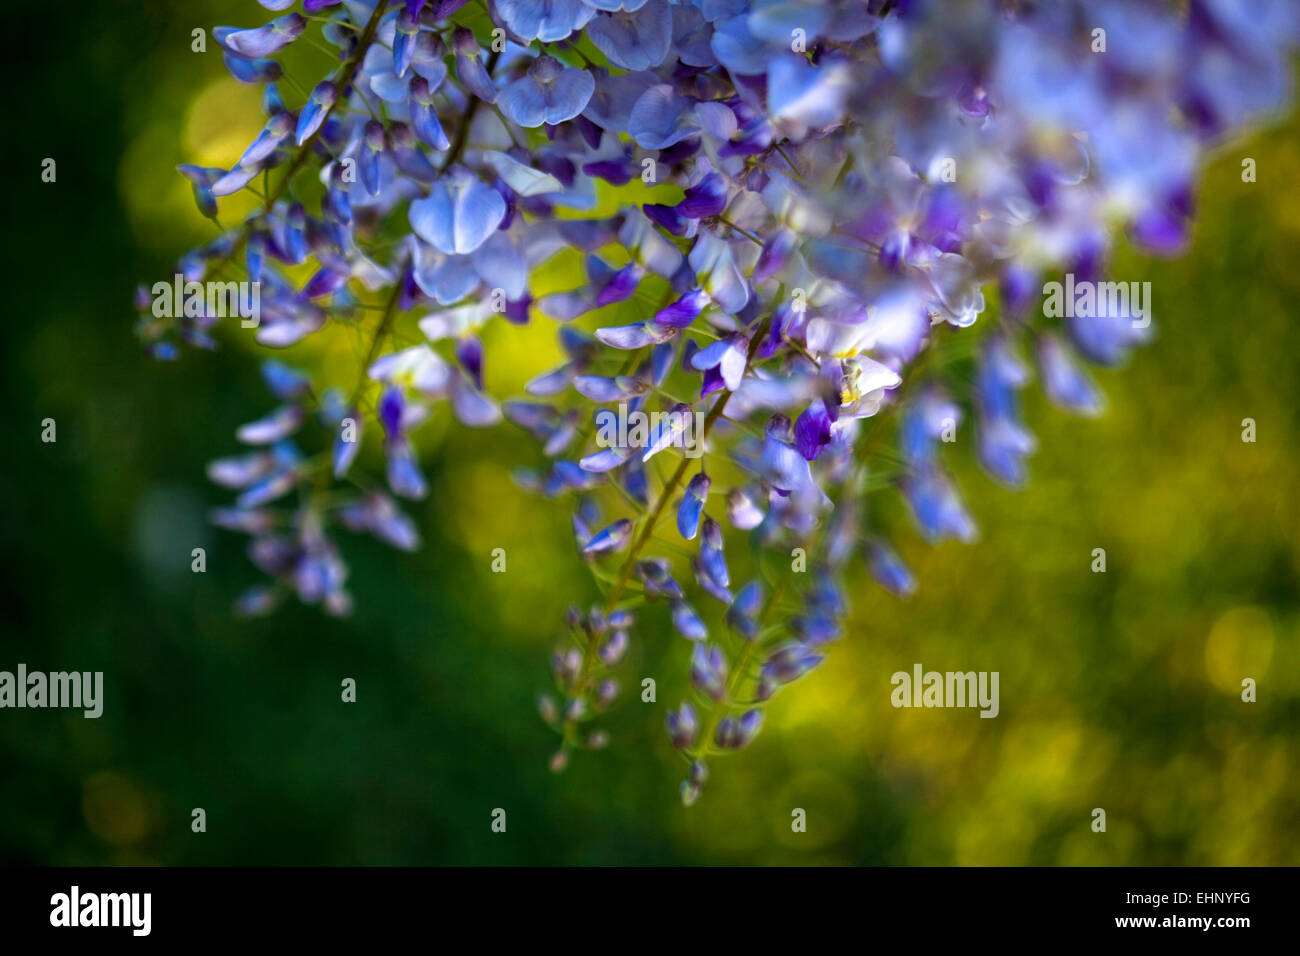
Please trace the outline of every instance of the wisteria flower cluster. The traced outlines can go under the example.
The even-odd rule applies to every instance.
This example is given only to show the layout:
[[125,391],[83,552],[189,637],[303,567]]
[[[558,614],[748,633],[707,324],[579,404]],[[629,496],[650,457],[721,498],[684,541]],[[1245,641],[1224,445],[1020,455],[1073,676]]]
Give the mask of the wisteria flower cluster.
[[[1174,255],[1187,243],[1199,167],[1208,147],[1288,96],[1288,55],[1300,31],[1296,5],[1285,0],[1191,0],[1187,3],[957,0],[310,0],[259,0],[279,16],[264,25],[213,31],[231,75],[264,88],[265,127],[229,168],[179,167],[220,235],[179,260],[187,284],[239,279],[260,284],[260,315],[253,335],[261,346],[283,350],[336,323],[363,329],[370,346],[354,381],[324,383],[276,358],[262,366],[276,407],[235,434],[248,451],[212,462],[209,478],[238,494],[214,522],[250,536],[249,557],[270,579],[238,600],[244,613],[268,612],[287,594],[341,615],[353,604],[336,531],[365,532],[402,551],[419,547],[419,532],[398,501],[424,498],[428,487],[410,437],[444,400],[464,426],[518,426],[539,442],[535,465],[517,473],[525,488],[570,504],[577,551],[591,565],[603,599],[570,611],[541,712],[561,737],[552,767],[609,739],[592,721],[619,696],[619,662],[655,604],[684,640],[693,696],[668,712],[667,733],[687,765],[682,800],[697,799],[715,756],[744,748],[761,729],[765,701],[821,663],[844,630],[847,570],[861,562],[886,590],[905,596],[916,586],[870,496],[898,494],[926,540],[971,539],[977,527],[944,460],[951,436],[969,424],[979,461],[996,480],[1020,485],[1036,441],[1020,417],[1019,395],[1036,373],[1048,397],[1067,410],[1092,415],[1103,402],[1085,364],[1117,365],[1152,329],[1121,307],[1049,321],[1037,307],[1044,279],[1102,282],[1116,234],[1155,254]],[[495,396],[479,330],[492,323],[553,322],[566,360],[515,396]],[[142,287],[139,334],[153,356],[174,359],[183,345],[212,347],[219,316],[207,306],[159,317]],[[276,55],[308,33],[338,59],[312,90],[290,81]],[[571,290],[533,297],[533,270],[567,248],[583,251],[586,277]],[[600,441],[596,412],[662,412],[636,441]],[[221,224],[220,201],[244,189],[257,194],[257,211],[238,225]],[[656,198],[596,216],[602,197],[629,195],[629,182]],[[385,475],[365,476],[357,456],[366,441],[382,446]],[[631,324],[601,324],[617,303],[640,308]],[[700,422],[696,455],[679,440],[690,422]]]

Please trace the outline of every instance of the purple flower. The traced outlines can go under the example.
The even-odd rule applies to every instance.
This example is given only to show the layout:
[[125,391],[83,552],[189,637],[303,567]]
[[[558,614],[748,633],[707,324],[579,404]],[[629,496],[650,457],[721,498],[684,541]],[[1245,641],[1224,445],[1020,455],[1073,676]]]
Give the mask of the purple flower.
[[696,184],[685,191],[685,198],[677,205],[676,210],[682,216],[692,219],[706,218],[718,215],[725,209],[727,197],[726,183],[722,176],[715,172],[708,174]]
[[498,94],[485,65],[482,60],[480,48],[471,31],[459,27],[454,34],[453,43],[457,76],[468,91],[484,102],[496,103]]
[[675,628],[681,636],[691,641],[704,641],[707,637],[707,628],[693,608],[686,601],[679,599],[670,600],[672,622]]
[[237,439],[243,443],[254,445],[273,444],[295,432],[302,423],[304,415],[301,408],[295,405],[285,405],[259,420],[240,426],[236,433]]
[[[451,146],[439,120],[431,86],[423,76],[413,76],[410,82],[409,93],[411,128],[420,141],[436,150],[446,150]],[[410,148],[414,150],[414,144],[410,144]]]
[[[710,518],[705,518],[699,556],[702,570],[719,588],[727,588],[730,583],[729,573],[723,552],[723,534],[720,526]],[[729,597],[726,603],[731,603]]]
[[629,541],[632,530],[632,522],[627,519],[621,519],[596,533],[582,548],[584,555],[597,555],[621,550]]
[[566,39],[576,30],[585,26],[595,13],[594,4],[590,5],[582,0],[495,0],[495,7],[509,30],[526,42],[540,40],[544,43],[550,43]]
[[[213,460],[208,476],[235,498],[212,521],[249,537],[248,557],[269,579],[237,600],[241,613],[267,613],[288,594],[335,615],[350,609],[344,529],[406,551],[418,546],[421,528],[395,501],[429,496],[424,457],[481,443],[416,441],[425,420],[489,429],[504,417],[538,444],[533,463],[513,470],[521,487],[568,508],[577,546],[601,584],[602,601],[568,613],[545,713],[561,737],[553,768],[609,741],[591,722],[617,697],[641,601],[662,601],[671,627],[689,641],[694,700],[669,715],[669,733],[690,762],[681,797],[694,803],[709,777],[708,756],[744,747],[760,729],[764,701],[820,663],[845,630],[846,604],[866,573],[900,597],[919,585],[877,523],[900,494],[925,540],[973,539],[976,519],[949,472],[950,444],[969,445],[994,479],[1022,484],[1035,443],[1021,408],[1032,378],[1017,343],[1032,345],[1039,386],[1054,404],[1091,416],[1105,404],[1085,365],[1118,365],[1154,334],[1146,287],[1108,273],[1116,232],[1159,256],[1180,253],[1192,232],[1201,167],[1212,144],[1284,104],[1300,20],[1291,2],[1100,3],[1083,25],[1047,4],[1017,4],[1013,15],[964,17],[946,3],[830,0],[494,0],[483,10],[462,0],[305,1],[303,11],[330,10],[324,24],[292,12],[254,30],[216,29],[225,68],[241,83],[262,83],[260,131],[231,167],[179,166],[217,235],[179,256],[172,272],[136,291],[142,351],[164,360],[217,346],[230,283],[258,284],[254,347],[287,348],[322,330],[354,343],[355,361],[326,345],[301,352],[311,372],[272,360],[261,369],[274,406],[235,432],[246,452]],[[274,57],[310,28],[334,51],[300,106]],[[767,598],[759,580],[790,559],[810,565]],[[242,219],[217,203],[257,182],[264,190]],[[1094,56],[1079,30],[1095,25],[1108,30],[1108,53]],[[520,327],[561,322],[552,358],[545,337]],[[600,426],[611,415],[630,429],[612,443]],[[730,474],[722,519],[712,480]],[[671,508],[686,547],[662,529]],[[1042,283],[1064,276],[1059,302]],[[1106,293],[1075,309],[1081,289]],[[748,583],[733,595],[732,574],[745,569]]]
[[721,648],[714,644],[697,643],[692,651],[690,679],[694,687],[704,695],[716,701],[721,700],[725,693],[728,673],[726,660]]
[[652,320],[658,324],[671,327],[684,327],[690,325],[702,312],[708,305],[710,301],[708,294],[702,290],[697,289],[688,293],[656,313]]
[[326,81],[314,87],[299,116],[294,142],[299,146],[316,133],[337,101],[338,89],[334,83]]
[[688,540],[694,539],[698,531],[699,523],[711,484],[710,478],[702,472],[695,475],[688,484],[677,513],[677,527],[682,537]]
[[794,433],[797,448],[802,456],[809,461],[815,460],[821,452],[822,448],[831,442],[833,420],[824,401],[820,398],[814,400],[795,422]]
[[656,84],[642,93],[632,106],[627,121],[628,131],[637,144],[646,149],[663,149],[679,142],[699,129],[694,113],[694,100],[680,94],[669,84]]
[[642,0],[642,3],[629,3],[627,7],[618,12],[598,14],[587,26],[587,35],[595,46],[615,65],[628,70],[647,70],[659,66],[667,55],[672,39],[672,12],[667,0]]
[[742,335],[736,334],[713,343],[697,352],[691,359],[692,366],[698,370],[717,369],[726,387],[733,391],[739,387],[747,365],[748,340]]
[[698,732],[698,720],[694,709],[689,702],[683,702],[677,709],[668,711],[666,718],[667,729],[673,746],[678,749],[685,749],[693,746]]
[[279,112],[269,120],[263,130],[239,158],[239,166],[251,167],[265,159],[279,146],[294,128],[294,118],[287,112]]
[[1046,334],[1039,337],[1037,353],[1038,362],[1045,390],[1050,398],[1063,408],[1089,416],[1099,414],[1104,406],[1104,398],[1063,342],[1057,336]]
[[799,642],[788,641],[778,647],[765,661],[762,668],[763,676],[779,684],[789,683],[804,675],[818,665],[825,658],[816,649]]
[[222,46],[237,56],[247,60],[254,60],[270,56],[283,48],[301,35],[307,24],[306,19],[297,13],[290,13],[258,28],[231,31],[227,28],[218,28],[214,33]]
[[747,746],[756,736],[762,725],[764,717],[762,710],[753,709],[746,712],[738,719],[729,717],[720,721],[715,732],[715,744],[720,748],[726,750],[736,750]]
[[204,216],[212,219],[217,213],[217,204],[213,188],[227,173],[222,169],[185,164],[177,167],[178,171],[191,181],[196,204]]
[[409,220],[415,233],[443,253],[463,255],[475,251],[497,229],[505,215],[506,205],[499,193],[483,183],[464,167],[454,167],[434,184],[427,197],[413,201],[410,205]]
[[538,127],[544,124],[554,125],[573,118],[583,111],[590,99],[596,83],[590,73],[579,68],[565,67],[551,56],[542,56],[533,62],[524,76],[505,87],[499,95],[499,106],[508,118],[526,128]]
[[892,547],[883,541],[876,540],[869,543],[867,547],[867,558],[872,575],[880,584],[896,596],[905,597],[913,593],[916,587],[916,582],[912,573],[902,561]]

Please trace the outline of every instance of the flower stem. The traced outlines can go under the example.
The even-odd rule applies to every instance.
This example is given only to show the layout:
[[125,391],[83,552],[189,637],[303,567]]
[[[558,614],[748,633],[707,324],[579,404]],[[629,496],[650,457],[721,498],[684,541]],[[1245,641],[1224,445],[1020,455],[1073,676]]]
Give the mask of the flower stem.
[[[744,647],[729,676],[723,696],[713,704],[702,735],[696,748],[690,755],[694,759],[704,759],[716,751],[711,751],[711,742],[723,717],[734,706],[734,702],[745,679],[746,672],[754,653],[761,641],[761,632],[750,639],[744,641]],[[759,616],[759,621],[764,621],[775,606],[781,587],[785,583],[783,578],[772,590]]]
[[[641,552],[650,538],[670,499],[680,485],[685,474],[692,464],[692,460],[683,455],[674,471],[665,485],[641,528],[606,600],[606,613],[612,610],[623,590]],[[705,420],[702,438],[707,438],[713,426],[724,410],[731,393],[726,391],[715,403]]]
[[394,324],[398,311],[397,307],[404,285],[403,277],[399,275],[387,300],[380,321],[372,338],[355,387],[350,400],[350,405],[355,408],[365,388],[367,379],[366,373],[375,360]]
[[[477,96],[472,96],[457,130],[456,137],[438,170],[439,174],[445,173],[450,167],[461,155],[466,145],[471,125],[481,101]],[[500,55],[499,51],[494,50],[489,56],[485,64],[486,73],[491,77]]]
[[[604,611],[607,615],[616,609],[618,600],[626,588],[632,572],[643,549],[652,538],[654,530],[668,504],[694,461],[684,456],[662,489],[652,509],[638,533],[611,589],[606,596]],[[583,654],[581,668],[567,695],[570,701],[582,695],[589,684],[598,650],[599,641],[595,635],[589,635]],[[715,424],[722,415],[733,392],[727,390],[717,400],[706,417],[700,441],[707,438]],[[770,327],[771,319],[770,315],[763,322],[750,342],[746,363],[747,370]],[[567,746],[572,743],[574,732],[572,722],[566,720],[564,727],[564,741]]]

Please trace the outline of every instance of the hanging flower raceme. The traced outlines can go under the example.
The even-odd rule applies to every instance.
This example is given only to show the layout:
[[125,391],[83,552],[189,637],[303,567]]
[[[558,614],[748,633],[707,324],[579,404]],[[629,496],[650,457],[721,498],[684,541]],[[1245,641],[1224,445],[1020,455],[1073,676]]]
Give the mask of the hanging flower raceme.
[[[552,768],[610,740],[594,722],[619,699],[619,669],[633,640],[681,640],[683,698],[667,712],[668,743],[687,759],[683,801],[699,799],[716,758],[745,748],[761,731],[766,701],[820,668],[844,634],[848,600],[865,574],[901,598],[920,586],[902,556],[913,536],[878,524],[867,495],[900,495],[925,541],[976,536],[975,513],[948,467],[954,454],[972,454],[995,481],[1023,485],[1036,442],[1023,416],[1021,394],[1035,385],[1066,410],[1097,415],[1104,400],[1086,365],[1117,365],[1154,333],[1149,294],[1105,295],[1110,244],[1118,231],[1154,255],[1174,255],[1186,245],[1199,165],[1210,145],[1281,104],[1300,17],[1290,0],[1260,0],[1243,16],[1233,0],[1154,3],[1009,5],[995,1],[495,0],[484,7],[451,0],[261,2],[278,16],[263,25],[213,31],[232,76],[264,88],[257,132],[221,166],[179,166],[218,237],[180,256],[165,296],[147,284],[138,293],[140,340],[159,359],[240,334],[283,351],[342,327],[363,358],[342,380],[274,358],[262,364],[273,407],[233,436],[246,450],[213,461],[208,477],[236,496],[212,521],[250,539],[248,555],[268,580],[237,599],[240,613],[266,614],[288,595],[341,615],[353,606],[340,532],[369,535],[402,552],[419,547],[420,531],[400,504],[430,496],[420,454],[424,424],[439,414],[480,429],[505,419],[539,445],[517,474],[521,486],[571,508],[575,560],[591,566],[602,597],[569,613],[539,710],[560,737]],[[554,322],[563,360],[512,396],[501,395],[484,326]],[[310,30],[338,53],[323,74],[287,89],[277,57]],[[570,249],[582,255],[584,274],[534,295],[533,271]],[[224,206],[240,192],[253,197],[254,211],[238,223]],[[1060,280],[1057,307],[1035,310],[1040,283]],[[1096,56],[1082,22],[1106,32],[1112,49]]]

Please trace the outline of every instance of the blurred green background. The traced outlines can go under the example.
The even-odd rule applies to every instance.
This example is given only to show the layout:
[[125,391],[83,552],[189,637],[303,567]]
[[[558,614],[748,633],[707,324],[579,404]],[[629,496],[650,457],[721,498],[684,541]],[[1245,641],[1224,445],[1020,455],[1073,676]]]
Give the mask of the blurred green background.
[[[0,385],[11,431],[0,481],[5,586],[1,668],[103,670],[107,700],[99,721],[64,711],[0,711],[0,862],[54,864],[610,864],[723,863],[996,864],[1300,864],[1300,652],[1298,473],[1300,294],[1300,125],[1268,128],[1223,150],[1205,177],[1197,242],[1185,260],[1164,263],[1121,252],[1116,276],[1152,281],[1159,337],[1123,371],[1100,374],[1110,405],[1100,420],[1069,419],[1029,390],[1027,418],[1041,441],[1026,491],[1007,492],[981,475],[962,446],[955,467],[983,534],[978,543],[930,549],[908,534],[899,545],[922,585],[912,601],[895,601],[854,567],[850,634],[821,669],[777,697],[759,740],[741,756],[718,761],[701,803],[685,811],[676,796],[681,767],[662,730],[663,709],[679,698],[687,649],[652,613],[622,671],[625,687],[656,677],[659,704],[644,704],[629,690],[608,721],[614,747],[579,757],[562,777],[545,769],[555,738],[536,716],[535,694],[549,686],[546,662],[568,601],[595,594],[571,547],[566,509],[515,490],[508,470],[535,457],[529,441],[507,425],[487,433],[433,426],[423,438],[433,493],[416,511],[426,545],[411,557],[347,536],[357,613],[341,622],[294,605],[265,621],[236,621],[229,608],[237,592],[257,579],[238,537],[205,526],[206,509],[229,499],[202,477],[205,462],[236,450],[232,430],[270,407],[251,355],[237,346],[163,366],[142,358],[131,333],[133,287],[169,274],[179,252],[211,236],[174,164],[229,165],[258,129],[257,94],[227,79],[217,52],[191,53],[192,28],[263,22],[251,1],[80,4],[72,16],[15,24],[25,91],[15,98],[6,262],[12,263]],[[981,721],[972,710],[893,710],[888,675],[920,661],[928,668],[1001,672],[1001,716]],[[526,333],[488,334],[489,390],[504,396],[547,361],[554,330],[545,320]],[[309,48],[294,53],[307,83],[325,59]],[[489,550],[507,547],[510,573],[489,574]],[[189,551],[208,548],[208,573],[191,574]],[[358,704],[339,703],[342,678],[358,680]],[[1258,680],[1258,703],[1239,701],[1241,677]],[[1258,183],[1240,182],[1241,157],[1258,160]],[[42,418],[58,420],[58,443],[39,442]],[[57,159],[57,183],[39,182],[42,158]],[[206,809],[208,832],[190,832],[191,808]],[[790,832],[793,807],[807,810],[808,833]],[[1108,573],[1089,572],[1095,547],[1107,549]],[[508,810],[508,833],[489,831],[495,807]],[[1107,833],[1090,831],[1092,808],[1107,810]],[[1244,417],[1258,422],[1258,443],[1240,441]]]

